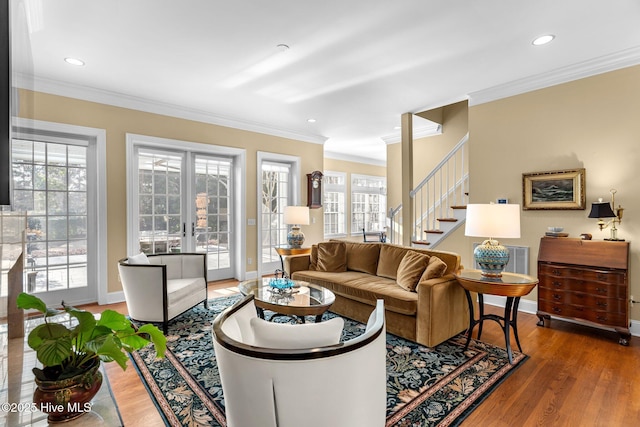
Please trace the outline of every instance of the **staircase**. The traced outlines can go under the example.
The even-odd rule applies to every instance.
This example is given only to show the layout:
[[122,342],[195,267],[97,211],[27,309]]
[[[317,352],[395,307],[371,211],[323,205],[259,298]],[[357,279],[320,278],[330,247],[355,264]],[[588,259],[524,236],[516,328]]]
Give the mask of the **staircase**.
[[[413,246],[420,246],[427,245],[433,248],[449,234],[465,223],[466,214],[466,205],[468,201],[468,134],[466,134],[432,171],[410,192],[413,208],[411,226],[407,231],[411,233],[411,241]],[[391,243],[402,243],[402,234],[404,230],[401,223],[402,204],[396,208],[389,211],[389,215],[391,222],[389,236]]]

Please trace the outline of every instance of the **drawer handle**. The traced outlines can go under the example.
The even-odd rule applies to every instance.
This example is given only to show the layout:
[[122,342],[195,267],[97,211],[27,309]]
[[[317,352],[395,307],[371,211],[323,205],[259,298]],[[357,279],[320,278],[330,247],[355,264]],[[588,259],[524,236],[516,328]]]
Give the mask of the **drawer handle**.
[[553,307],[552,310],[557,313],[561,313],[562,311],[562,309],[558,307]]
[[584,307],[577,306],[573,308],[576,310],[577,311],[584,311]]
[[596,288],[596,291],[600,293],[606,294],[607,293],[607,289],[605,288]]
[[608,304],[606,302],[598,301],[597,304],[600,307],[607,307]]
[[561,274],[560,270],[554,269],[552,270],[552,274],[556,275],[560,275]]
[[557,281],[553,281],[552,283],[554,286],[560,288],[558,287],[562,287],[562,283]]
[[601,315],[597,316],[597,319],[602,322],[605,322],[609,319],[605,316],[599,316]]
[[557,294],[554,294],[553,297],[553,299],[557,300],[561,300],[562,298],[562,296]]

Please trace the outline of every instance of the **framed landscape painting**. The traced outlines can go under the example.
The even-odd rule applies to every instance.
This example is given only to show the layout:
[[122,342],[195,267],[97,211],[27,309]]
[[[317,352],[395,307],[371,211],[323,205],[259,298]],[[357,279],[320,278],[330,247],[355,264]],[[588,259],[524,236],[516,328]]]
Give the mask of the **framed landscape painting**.
[[585,168],[571,170],[523,173],[523,210],[574,210],[585,209]]

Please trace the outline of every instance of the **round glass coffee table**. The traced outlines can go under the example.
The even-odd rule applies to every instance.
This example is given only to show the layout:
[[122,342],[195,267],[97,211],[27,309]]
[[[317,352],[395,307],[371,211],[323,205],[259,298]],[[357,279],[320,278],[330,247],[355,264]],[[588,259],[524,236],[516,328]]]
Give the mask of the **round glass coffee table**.
[[271,279],[265,278],[245,281],[237,285],[242,295],[253,295],[255,304],[260,317],[264,319],[264,310],[269,310],[275,312],[268,320],[272,320],[278,316],[295,316],[301,323],[305,323],[305,316],[315,316],[315,321],[320,323],[323,315],[335,301],[335,296],[331,291],[318,285],[302,281],[294,281],[294,285],[290,292],[280,292],[269,285]]

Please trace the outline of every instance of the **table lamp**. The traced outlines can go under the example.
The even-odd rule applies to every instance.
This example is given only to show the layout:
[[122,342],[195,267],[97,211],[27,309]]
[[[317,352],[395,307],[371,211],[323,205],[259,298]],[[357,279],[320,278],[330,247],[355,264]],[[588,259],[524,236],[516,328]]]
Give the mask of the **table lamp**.
[[[611,188],[610,192],[612,196],[612,200],[611,205],[607,202],[604,202],[602,198],[599,198],[598,202],[592,202],[591,210],[588,216],[590,218],[598,218],[598,225],[601,231],[611,225],[611,238],[603,240],[616,241],[624,241],[624,239],[618,239],[617,234],[616,222],[621,223],[624,208],[619,205],[618,208],[615,208],[615,194],[617,190]],[[605,222],[602,218],[614,218],[608,222]],[[614,206],[615,213],[611,206]]]
[[284,223],[292,226],[290,231],[287,236],[288,245],[295,248],[300,248],[304,242],[305,238],[304,234],[300,229],[300,225],[309,225],[309,208],[305,206],[286,206],[284,209]]
[[475,237],[489,237],[482,244],[477,246],[474,251],[474,258],[480,267],[482,275],[486,277],[501,277],[503,269],[509,260],[509,250],[493,238],[520,238],[520,205],[516,204],[468,204],[466,211],[465,235]]

